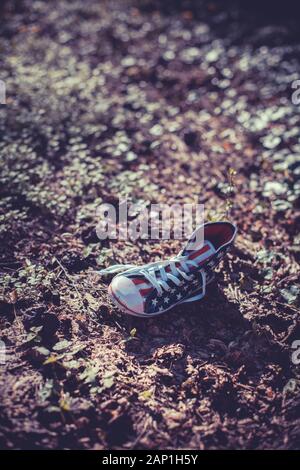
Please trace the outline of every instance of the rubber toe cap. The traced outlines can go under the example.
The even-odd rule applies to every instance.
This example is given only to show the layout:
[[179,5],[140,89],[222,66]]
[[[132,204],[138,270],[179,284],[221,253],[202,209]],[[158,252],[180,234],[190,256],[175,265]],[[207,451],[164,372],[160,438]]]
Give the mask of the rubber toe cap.
[[112,281],[110,285],[110,289],[111,293],[116,301],[120,303],[123,308],[128,309],[132,312],[138,314],[144,314],[144,300],[139,291],[138,287],[134,284],[133,280],[125,276],[116,276]]

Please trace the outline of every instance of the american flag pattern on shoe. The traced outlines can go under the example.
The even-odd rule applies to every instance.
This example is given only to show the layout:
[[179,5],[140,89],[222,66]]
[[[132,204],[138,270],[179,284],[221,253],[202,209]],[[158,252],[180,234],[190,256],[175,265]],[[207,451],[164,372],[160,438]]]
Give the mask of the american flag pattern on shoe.
[[[236,235],[236,227],[227,221],[203,224],[192,235],[185,248],[175,257],[170,260],[150,263],[141,266],[127,265],[118,265],[102,270],[99,274],[113,274],[119,272],[113,279],[109,287],[109,293],[113,301],[123,312],[142,317],[150,317],[166,312],[176,305],[201,299],[205,296],[206,285],[212,281],[214,277],[213,271],[232,244]],[[197,236],[202,230],[204,241],[197,247]]]

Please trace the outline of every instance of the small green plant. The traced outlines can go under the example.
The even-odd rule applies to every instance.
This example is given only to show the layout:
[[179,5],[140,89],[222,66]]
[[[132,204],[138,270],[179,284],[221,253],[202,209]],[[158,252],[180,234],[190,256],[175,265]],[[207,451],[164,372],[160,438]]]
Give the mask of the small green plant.
[[219,209],[212,209],[208,211],[206,219],[211,222],[215,222],[216,221],[230,218],[230,214],[232,207],[233,209],[234,201],[235,181],[235,177],[237,173],[235,169],[229,168],[227,175],[227,183],[222,186],[222,193],[225,199],[223,203],[221,204]]

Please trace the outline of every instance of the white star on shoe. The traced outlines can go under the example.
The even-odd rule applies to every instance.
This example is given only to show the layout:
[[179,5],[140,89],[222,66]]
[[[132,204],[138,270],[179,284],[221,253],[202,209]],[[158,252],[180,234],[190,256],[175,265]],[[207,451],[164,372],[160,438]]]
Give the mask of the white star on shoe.
[[155,306],[156,306],[158,302],[157,299],[153,299],[152,301],[152,305]]
[[159,307],[159,311],[163,311],[163,307]]
[[177,299],[179,299],[183,296],[180,294],[181,293],[177,294],[176,298],[177,296]]
[[167,303],[168,303],[170,299],[168,298],[170,297],[165,297],[164,302]]

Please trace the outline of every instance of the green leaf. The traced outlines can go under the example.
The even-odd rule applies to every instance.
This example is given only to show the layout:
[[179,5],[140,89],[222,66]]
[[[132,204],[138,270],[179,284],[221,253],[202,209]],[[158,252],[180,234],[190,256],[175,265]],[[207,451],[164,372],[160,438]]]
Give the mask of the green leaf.
[[43,365],[52,364],[57,362],[65,356],[63,355],[52,355],[46,359],[43,363]]
[[150,399],[152,397],[153,393],[151,389],[147,390],[145,390],[139,394],[139,397],[148,400],[146,399]]
[[50,353],[50,352],[47,348],[40,346],[42,347],[35,347],[34,349],[40,354],[44,356],[48,356]]
[[299,286],[295,285],[293,285],[288,288],[284,289],[281,289],[280,292],[282,296],[288,304],[292,304],[296,302],[300,297],[300,290]]
[[86,368],[79,376],[79,379],[84,381],[85,384],[93,383],[96,379],[100,370],[101,366],[99,363],[94,363],[96,364],[88,365]]
[[53,387],[54,383],[53,384],[53,379],[47,379],[45,383],[41,389],[39,390],[38,395],[39,399],[43,402],[45,402],[51,395],[53,391]]
[[68,369],[78,369],[81,365],[81,363],[79,361],[75,360],[71,360],[69,361],[65,361],[63,362],[63,366]]
[[114,373],[107,373],[103,378],[103,389],[108,389],[112,387],[114,383]]
[[66,340],[62,340],[54,345],[53,348],[54,351],[61,351],[66,349],[72,344],[71,342]]

